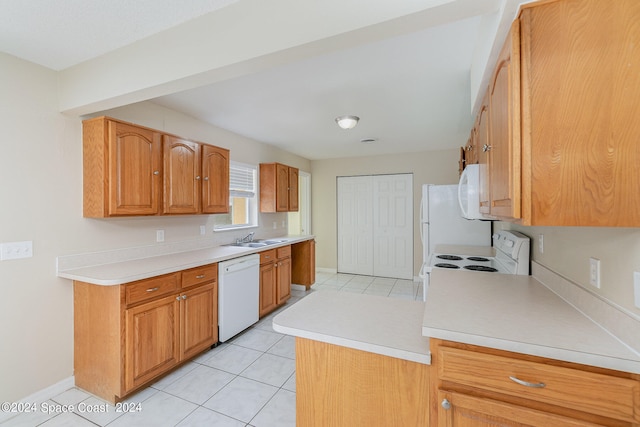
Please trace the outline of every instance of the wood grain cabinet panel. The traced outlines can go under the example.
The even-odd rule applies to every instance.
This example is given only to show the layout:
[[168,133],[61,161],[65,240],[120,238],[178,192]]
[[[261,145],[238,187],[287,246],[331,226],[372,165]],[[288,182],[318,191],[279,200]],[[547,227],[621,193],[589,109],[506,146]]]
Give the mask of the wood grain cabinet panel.
[[159,213],[162,183],[161,176],[162,158],[160,133],[153,130],[101,117],[83,122],[83,161],[84,217],[100,217],[134,215],[154,215]]
[[437,401],[432,402],[432,416],[439,426],[538,426],[545,427],[578,426],[640,426],[640,376],[628,373],[566,362],[459,343],[431,339],[432,366],[432,394],[439,397]]
[[118,216],[229,213],[229,150],[211,145],[195,142],[140,126],[106,117],[100,117],[83,121],[83,156],[84,216],[100,218]]
[[640,38],[640,2],[633,0],[554,0],[523,4],[519,18],[514,22],[500,55],[487,92],[489,96],[487,159],[480,158],[480,165],[487,163],[489,194],[482,198],[481,211],[486,217],[539,226],[599,226],[640,227],[640,200],[637,196],[640,178],[636,170],[640,160],[639,140],[640,136],[640,108],[637,100],[640,96],[640,48],[637,42]]
[[229,150],[223,148],[207,145],[203,145],[202,160],[203,158],[202,171],[202,191],[203,193],[202,212],[207,214],[224,213],[229,213],[229,170],[230,154]]
[[299,195],[298,187],[299,169],[278,163],[260,163],[260,212],[283,212],[298,211],[299,207],[298,199]]
[[118,401],[218,342],[217,317],[218,298],[217,263],[122,285],[104,286],[74,281],[74,374],[76,385],[110,402]]
[[315,283],[316,258],[315,253],[315,247],[316,243],[313,239],[291,245],[292,278],[291,279],[292,283],[303,285],[308,289]]
[[164,213],[171,214],[195,214],[200,211],[201,199],[201,144],[171,136],[165,135],[163,139],[164,185]]
[[286,246],[261,252],[260,279],[260,299],[259,313],[260,317],[264,316],[283,304],[291,297],[291,245]]

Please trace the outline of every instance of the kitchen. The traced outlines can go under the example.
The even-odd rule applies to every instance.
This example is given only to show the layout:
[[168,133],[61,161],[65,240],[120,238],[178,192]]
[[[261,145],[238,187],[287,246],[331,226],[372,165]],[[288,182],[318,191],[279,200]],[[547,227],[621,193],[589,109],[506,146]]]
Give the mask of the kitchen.
[[[4,354],[2,400],[15,400],[35,393],[70,377],[73,359],[72,300],[69,282],[55,277],[55,257],[65,254],[154,244],[156,229],[165,229],[167,241],[184,237],[197,238],[201,219],[195,216],[168,221],[162,218],[99,220],[86,220],[81,217],[82,177],[81,128],[77,114],[61,115],[59,110],[72,111],[76,101],[68,99],[59,100],[57,92],[58,76],[52,71],[3,55],[2,80],[18,82],[3,98],[5,144],[15,140],[15,145],[5,147],[2,163],[2,199],[4,208],[0,214],[3,242],[34,240],[34,255],[31,259],[1,262],[0,282],[12,287],[2,307],[5,323],[18,326],[3,329],[2,342],[6,344]],[[151,127],[160,127],[201,140],[228,139],[233,151],[246,162],[277,160],[311,172],[313,177],[313,230],[320,248],[317,259],[318,267],[335,268],[335,219],[325,212],[336,212],[335,176],[394,173],[400,169],[413,172],[415,183],[456,183],[459,140],[453,148],[413,154],[396,154],[325,160],[311,160],[240,137],[151,103],[135,103],[118,109],[120,117]],[[532,252],[534,259],[563,276],[589,288],[589,257],[600,259],[602,288],[593,292],[638,315],[633,300],[633,272],[638,270],[637,255],[640,251],[640,235],[636,228],[548,227],[516,227],[533,238]],[[118,102],[104,102],[96,111],[132,103],[122,99]],[[72,85],[72,74],[81,70],[70,70],[59,84]],[[544,252],[540,253],[537,237],[544,234]],[[267,221],[281,223],[281,214],[272,214]],[[420,260],[419,242],[413,254]],[[414,199],[419,200],[419,190],[416,186]],[[219,243],[228,243],[228,236],[224,236]],[[51,191],[50,186],[64,191]]]

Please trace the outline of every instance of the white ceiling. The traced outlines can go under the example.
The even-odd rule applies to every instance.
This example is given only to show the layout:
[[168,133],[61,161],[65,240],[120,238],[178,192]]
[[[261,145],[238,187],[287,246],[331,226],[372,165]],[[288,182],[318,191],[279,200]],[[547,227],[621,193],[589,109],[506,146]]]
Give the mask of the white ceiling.
[[[425,29],[376,41],[363,41],[359,46],[335,51],[191,90],[156,98],[152,101],[239,134],[277,146],[306,158],[319,159],[455,148],[465,143],[471,126],[470,70],[484,15],[497,13],[496,9],[500,2],[485,0],[462,20],[431,23]],[[240,0],[32,0],[26,1],[0,0],[0,50],[56,70],[61,70],[131,43]],[[346,131],[338,128],[333,118],[346,114],[358,115],[361,119],[356,129]],[[358,141],[365,138],[377,139],[373,144],[364,144]]]

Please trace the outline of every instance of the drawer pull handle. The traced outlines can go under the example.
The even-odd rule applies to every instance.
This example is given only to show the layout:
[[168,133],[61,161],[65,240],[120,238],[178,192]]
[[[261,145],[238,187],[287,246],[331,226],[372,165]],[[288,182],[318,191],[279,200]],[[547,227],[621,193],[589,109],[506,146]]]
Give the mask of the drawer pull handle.
[[201,279],[205,278],[205,275],[203,274],[202,275],[198,275],[197,274],[196,279]]
[[533,383],[521,380],[516,377],[512,376],[509,376],[509,380],[510,379],[518,384],[528,387],[535,388],[543,388],[547,385],[546,384],[541,382],[537,383]]
[[160,289],[159,287],[156,287],[152,288],[146,289],[146,292],[154,292]]
[[447,399],[443,399],[442,403],[441,401],[441,405],[445,410],[449,410],[451,408],[451,404],[450,403]]

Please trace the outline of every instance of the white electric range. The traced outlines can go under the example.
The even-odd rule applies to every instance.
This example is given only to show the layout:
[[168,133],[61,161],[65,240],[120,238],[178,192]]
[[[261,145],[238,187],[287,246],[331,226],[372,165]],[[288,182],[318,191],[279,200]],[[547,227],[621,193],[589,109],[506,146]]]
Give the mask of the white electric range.
[[483,247],[448,245],[438,245],[424,270],[425,274],[423,294],[426,301],[430,273],[433,269],[442,268],[457,270],[475,271],[485,274],[506,274],[529,275],[530,239],[525,235],[516,231],[502,230],[492,235],[493,247]]

